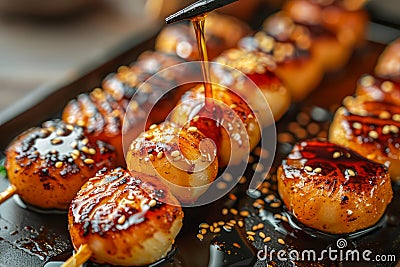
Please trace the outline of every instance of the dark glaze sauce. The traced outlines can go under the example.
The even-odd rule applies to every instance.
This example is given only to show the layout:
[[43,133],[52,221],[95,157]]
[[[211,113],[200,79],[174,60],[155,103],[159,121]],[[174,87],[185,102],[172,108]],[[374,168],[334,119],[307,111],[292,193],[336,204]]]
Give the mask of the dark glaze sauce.
[[[294,147],[293,151],[282,164],[285,175],[285,179],[299,179],[299,177],[309,177],[309,182],[314,183],[318,187],[333,192],[342,187],[346,192],[354,192],[362,194],[369,192],[376,186],[380,184],[381,179],[387,177],[387,168],[383,165],[368,160],[356,153],[344,147],[333,144],[326,141],[312,140],[310,141],[304,141]],[[294,167],[292,162],[300,161],[302,165]],[[321,170],[318,174],[315,168],[320,168]],[[311,167],[311,170],[306,170],[307,166]],[[339,155],[335,158],[335,152]],[[316,177],[325,177],[321,179]],[[341,200],[345,202],[346,198]]]
[[[27,168],[40,167],[34,172],[44,179],[51,176],[51,169],[55,167],[60,162],[64,165],[59,170],[59,174],[63,177],[76,174],[80,171],[80,164],[75,163],[77,159],[82,161],[89,160],[99,160],[100,158],[108,155],[112,162],[113,156],[113,148],[107,144],[100,141],[94,143],[89,140],[81,127],[69,125],[59,120],[44,122],[41,128],[34,128],[25,133],[21,139],[18,139],[14,142],[21,142],[14,148],[16,155],[15,159],[20,167]],[[38,166],[39,162],[43,162],[43,165]],[[87,163],[88,167],[94,163]],[[76,153],[78,150],[79,154]]]
[[[73,224],[78,225],[82,232],[83,237],[89,234],[97,234],[101,235],[111,234],[115,231],[128,229],[132,226],[140,224],[148,220],[153,220],[158,216],[162,216],[168,223],[172,223],[179,212],[179,208],[174,209],[174,213],[170,215],[160,215],[167,205],[163,203],[166,199],[165,189],[158,189],[160,184],[155,184],[151,181],[147,181],[143,174],[129,172],[119,168],[112,171],[105,175],[106,170],[104,169],[95,177],[90,180],[71,203],[70,211],[74,219]],[[152,200],[156,200],[155,205],[151,207],[149,203]],[[119,220],[123,215],[126,220]]]
[[[400,148],[400,137],[399,133],[400,125],[400,121],[393,120],[393,115],[400,114],[400,108],[398,105],[381,102],[366,102],[355,106],[352,106],[344,110],[344,119],[341,123],[346,132],[348,139],[354,139],[361,144],[369,144],[374,146],[377,152],[378,151],[383,155],[392,157],[396,157],[397,153]],[[388,116],[383,119],[382,116]]]

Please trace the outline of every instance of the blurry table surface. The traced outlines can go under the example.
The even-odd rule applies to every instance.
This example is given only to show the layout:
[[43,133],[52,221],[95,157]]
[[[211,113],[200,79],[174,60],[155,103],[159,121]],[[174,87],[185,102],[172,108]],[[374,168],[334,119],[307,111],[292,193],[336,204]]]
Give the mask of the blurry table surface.
[[[89,69],[101,64],[128,48],[149,25],[154,25],[155,21],[145,15],[143,11],[144,1],[134,0],[111,0],[96,2],[92,7],[79,13],[71,16],[59,18],[34,19],[15,15],[0,13],[0,125],[19,111],[23,110],[24,104],[29,105],[29,99],[42,93],[40,88],[50,86],[60,81],[73,77],[77,70]],[[21,106],[16,109],[15,105]]]

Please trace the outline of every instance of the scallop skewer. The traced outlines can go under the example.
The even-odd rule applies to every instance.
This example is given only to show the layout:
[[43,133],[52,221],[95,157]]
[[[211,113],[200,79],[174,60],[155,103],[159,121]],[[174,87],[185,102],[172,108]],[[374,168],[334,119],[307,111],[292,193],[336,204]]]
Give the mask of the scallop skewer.
[[121,266],[136,266],[147,265],[165,258],[172,248],[174,240],[182,225],[183,213],[179,203],[164,184],[154,177],[137,172],[131,172],[118,168],[110,171],[102,170],[85,184],[72,201],[68,212],[69,230],[73,245],[78,252],[64,263],[63,267],[72,266],[78,266],[90,258],[93,262],[101,264],[109,264]]
[[5,165],[11,186],[0,194],[0,204],[16,193],[27,203],[45,209],[67,209],[70,202],[82,185],[99,170],[105,167],[112,167],[116,159],[115,152],[111,146],[100,141],[94,142],[89,140],[81,127],[76,127],[65,123],[59,120],[45,122],[41,128],[37,127],[28,130],[17,137],[7,149]]

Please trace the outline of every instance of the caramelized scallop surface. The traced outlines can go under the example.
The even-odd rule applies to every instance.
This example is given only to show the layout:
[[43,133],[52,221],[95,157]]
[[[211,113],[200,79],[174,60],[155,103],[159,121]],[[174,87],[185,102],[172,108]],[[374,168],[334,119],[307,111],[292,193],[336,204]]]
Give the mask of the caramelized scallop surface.
[[125,171],[121,167],[110,171],[102,170],[85,184],[78,193],[71,203],[68,216],[69,224],[69,230],[74,247],[78,249],[82,244],[87,244],[93,253],[91,260],[97,263],[124,266],[138,266],[150,264],[165,257],[170,250],[182,225],[183,213],[176,198],[171,194],[167,187],[154,177],[149,176],[142,173]]
[[46,209],[54,208],[59,209],[66,209],[76,193],[84,183],[98,171],[104,167],[114,167],[116,159],[115,153],[113,147],[100,141],[93,142],[85,135],[84,130],[80,127],[70,125],[58,120],[45,122],[41,128],[33,128],[23,133],[14,140],[7,149],[6,154],[6,167],[10,183],[17,188],[17,194],[25,201],[35,206]]
[[350,233],[373,226],[382,216],[393,195],[390,179],[386,166],[369,160],[346,148],[326,141],[316,140],[308,140],[296,144],[291,152],[278,169],[278,190],[281,197],[286,206],[300,223],[327,233],[338,234]]
[[213,144],[206,140],[206,136],[196,128],[191,128],[179,127],[175,124],[170,122],[165,122],[159,125],[153,125],[132,142],[127,153],[127,165],[129,170],[141,172],[158,177],[169,185],[172,191],[179,200],[185,203],[192,203],[201,195],[205,192],[210,184],[216,178],[218,170],[218,162]]
[[356,98],[348,97],[344,102],[345,106],[338,109],[330,128],[329,137],[330,141],[350,148],[356,151],[362,155],[372,160],[389,165],[389,169],[392,180],[396,181],[400,179],[400,137],[399,133],[400,125],[400,107],[396,104],[372,101],[368,102],[363,102]]

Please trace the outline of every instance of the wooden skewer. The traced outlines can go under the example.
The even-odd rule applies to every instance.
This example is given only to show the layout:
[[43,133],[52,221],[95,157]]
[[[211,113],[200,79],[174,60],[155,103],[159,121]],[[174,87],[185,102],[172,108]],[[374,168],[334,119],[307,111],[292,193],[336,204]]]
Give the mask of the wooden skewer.
[[66,261],[62,266],[63,267],[77,267],[88,261],[91,256],[93,252],[92,251],[87,244],[83,244],[85,245],[81,245],[77,252]]
[[14,185],[10,185],[6,190],[0,193],[0,204],[4,202],[16,193],[17,189]]

